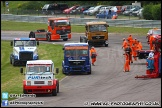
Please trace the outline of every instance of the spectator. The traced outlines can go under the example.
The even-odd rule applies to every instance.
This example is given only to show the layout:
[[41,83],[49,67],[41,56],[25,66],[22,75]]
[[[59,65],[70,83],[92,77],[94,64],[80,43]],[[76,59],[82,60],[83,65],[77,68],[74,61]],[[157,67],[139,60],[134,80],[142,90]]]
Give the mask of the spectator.
[[115,5],[114,10],[114,15],[117,15],[117,7]]

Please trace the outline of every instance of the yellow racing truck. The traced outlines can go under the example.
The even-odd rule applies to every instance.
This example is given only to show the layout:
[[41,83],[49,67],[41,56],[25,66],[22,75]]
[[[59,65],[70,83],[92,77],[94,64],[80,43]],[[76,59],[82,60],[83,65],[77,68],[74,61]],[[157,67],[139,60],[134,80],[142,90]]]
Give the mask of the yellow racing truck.
[[105,22],[97,21],[95,22],[86,22],[85,29],[85,36],[80,36],[80,42],[88,42],[88,43],[90,46],[103,45],[106,47],[108,47],[108,29],[109,25]]

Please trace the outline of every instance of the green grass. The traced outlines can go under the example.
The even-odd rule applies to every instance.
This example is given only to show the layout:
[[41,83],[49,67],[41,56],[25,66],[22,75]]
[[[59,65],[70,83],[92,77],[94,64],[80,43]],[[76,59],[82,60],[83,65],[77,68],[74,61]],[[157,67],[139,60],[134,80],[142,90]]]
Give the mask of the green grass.
[[[1,41],[1,92],[5,92],[17,94],[21,94],[23,92],[22,89],[23,85],[22,82],[25,77],[24,75],[21,75],[20,71],[20,67],[23,67],[25,71],[25,66],[17,66],[13,67],[11,63],[10,65],[10,59],[9,59],[11,52],[12,54],[13,47],[10,46],[10,41]],[[62,45],[46,44],[40,43],[39,47],[38,45],[38,50],[39,58],[42,59],[49,59],[53,61],[55,66],[55,68],[59,68],[59,75],[58,73],[55,77],[60,80],[66,75],[62,74],[62,68],[61,66],[63,58],[63,54]],[[11,100],[11,98],[8,99]]]
[[[46,29],[47,31],[47,24],[37,23],[20,22],[9,21],[1,21],[1,30],[12,31],[10,30],[15,31],[34,31],[40,28]],[[133,36],[133,34],[138,36],[138,35],[142,36],[146,36],[146,34],[150,28],[141,28],[125,27],[109,27],[108,29],[109,33],[120,33],[124,34],[131,33]],[[77,25],[72,25],[72,32],[81,33],[85,33],[85,26]]]

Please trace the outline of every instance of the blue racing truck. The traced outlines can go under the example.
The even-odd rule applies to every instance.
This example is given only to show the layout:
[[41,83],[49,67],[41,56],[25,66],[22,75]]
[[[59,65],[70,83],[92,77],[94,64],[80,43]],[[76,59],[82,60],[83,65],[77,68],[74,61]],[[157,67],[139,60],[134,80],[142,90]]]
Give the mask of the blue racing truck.
[[64,46],[63,51],[64,49],[64,60],[62,62],[62,70],[63,74],[70,75],[68,74],[77,73],[84,73],[91,74],[91,67],[90,52],[90,48],[88,44],[89,43],[65,43]]
[[15,39],[11,41],[11,46],[13,46],[13,51],[11,55],[10,56],[10,62],[13,66],[20,65],[18,66],[22,65],[26,65],[26,62],[29,60],[38,60],[39,58],[37,49],[37,45],[39,45],[39,41],[35,41],[37,40],[34,38],[13,38]]

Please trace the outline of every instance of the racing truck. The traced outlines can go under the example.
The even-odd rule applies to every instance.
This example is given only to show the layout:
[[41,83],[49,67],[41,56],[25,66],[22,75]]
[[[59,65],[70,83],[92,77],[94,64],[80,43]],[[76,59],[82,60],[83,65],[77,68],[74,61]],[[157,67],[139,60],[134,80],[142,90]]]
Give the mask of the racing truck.
[[146,61],[146,66],[147,70],[146,71],[146,75],[142,75],[140,76],[138,75],[134,77],[137,78],[156,78],[161,77],[161,36],[156,36],[154,42],[153,41],[154,48],[154,52],[153,50],[154,54],[154,57],[152,58],[147,58]]
[[20,68],[20,73],[25,75],[25,80],[23,80],[23,93],[26,94],[52,94],[52,96],[57,96],[57,93],[59,93],[59,80],[55,78],[55,75],[59,73],[59,68],[56,68],[56,72],[54,72],[54,62],[51,60],[29,60],[28,62],[27,60],[26,66],[26,70],[23,74],[23,68]]
[[44,41],[42,40],[46,41],[59,40],[68,41],[66,40],[71,39],[71,27],[70,20],[67,18],[48,18],[48,28],[47,32],[45,29],[39,29],[35,31],[31,31],[29,34],[29,38],[36,38],[36,40],[40,40]]
[[73,73],[77,74],[75,73],[82,73],[91,74],[91,68],[90,53],[90,48],[88,44],[89,43],[65,43],[63,48],[64,52],[64,60],[62,62],[62,70],[63,74],[68,75]]
[[85,42],[85,43],[87,42],[90,46],[101,45],[105,45],[103,46],[108,47],[108,29],[109,25],[105,22],[95,21],[97,22],[86,22],[85,29],[85,36],[80,36],[80,42]]
[[12,64],[14,66],[23,65],[25,66],[27,61],[30,60],[38,60],[39,58],[37,49],[37,45],[39,45],[39,41],[35,41],[37,40],[34,38],[14,38],[11,42],[11,46],[13,46],[13,51],[11,55],[10,53],[10,64]]

